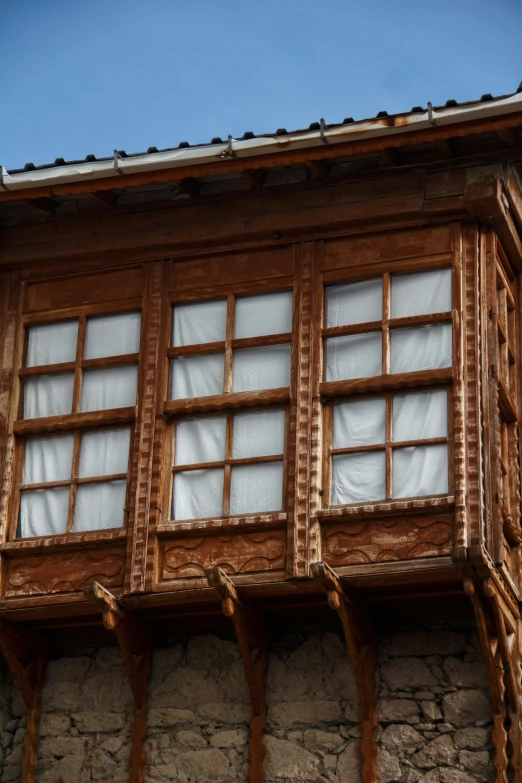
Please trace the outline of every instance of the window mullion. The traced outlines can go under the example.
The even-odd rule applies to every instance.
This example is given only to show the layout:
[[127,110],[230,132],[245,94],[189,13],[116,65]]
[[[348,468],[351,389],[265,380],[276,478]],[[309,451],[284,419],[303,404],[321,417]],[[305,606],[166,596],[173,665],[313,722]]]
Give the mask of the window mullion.
[[382,374],[385,375],[389,374],[390,370],[390,335],[389,330],[390,312],[391,290],[391,282],[389,273],[385,273],[383,276],[383,308],[382,331]]
[[392,455],[393,425],[393,397],[391,393],[387,393],[386,396],[386,418],[385,422],[386,432],[386,461],[385,465],[386,473],[386,498],[390,499],[392,496],[393,474]]
[[235,310],[235,299],[234,295],[229,295],[227,301],[226,339],[225,356],[224,387],[224,393],[230,393],[232,389],[233,359],[232,343],[234,336]]
[[86,334],[86,316],[79,316],[78,337],[76,359],[75,375],[74,379],[73,396],[72,412],[76,413],[80,410],[81,394],[82,378],[81,363],[83,359]]
[[223,515],[229,515],[230,511],[231,468],[230,462],[232,458],[233,428],[234,420],[234,416],[232,412],[227,412],[227,419],[226,432],[225,455],[223,494]]
[[79,430],[77,430],[74,435],[73,460],[71,473],[72,481],[70,489],[69,505],[68,512],[66,532],[69,533],[73,531],[74,511],[76,501],[77,489],[77,483],[79,467],[81,440],[81,434]]

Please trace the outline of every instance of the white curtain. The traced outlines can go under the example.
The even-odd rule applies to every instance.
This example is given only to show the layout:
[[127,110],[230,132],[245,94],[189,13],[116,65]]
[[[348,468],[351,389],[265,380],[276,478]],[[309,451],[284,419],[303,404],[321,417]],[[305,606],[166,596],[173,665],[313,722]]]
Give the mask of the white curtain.
[[447,436],[447,391],[442,389],[418,392],[397,394],[393,396],[393,424],[392,429],[394,442],[442,437]]
[[281,462],[256,464],[236,466],[232,468],[230,506],[230,514],[235,515],[276,511],[282,510],[283,466]]
[[43,375],[24,379],[23,384],[23,419],[28,419],[60,415],[69,414],[72,410],[72,404],[74,380],[74,374]]
[[275,345],[257,348],[238,350],[234,352],[233,363],[233,392],[240,392],[285,387],[290,384],[291,345]]
[[332,458],[332,506],[381,500],[385,498],[386,491],[385,482],[385,451],[376,451],[341,455],[337,455]]
[[436,445],[412,447],[393,449],[393,498],[427,496],[448,493],[448,451],[445,443]]
[[28,367],[54,364],[74,361],[76,357],[78,326],[78,320],[36,326],[28,328],[28,342],[26,363]]
[[383,299],[382,278],[378,278],[352,283],[339,285],[327,286],[325,292],[326,318],[325,316],[326,327],[333,327],[378,321],[382,320],[382,307]]
[[395,329],[391,330],[391,357],[390,364],[392,373],[398,373],[447,367],[451,366],[452,358],[452,329],[451,324],[438,324],[413,328]]
[[79,477],[84,478],[127,473],[129,457],[130,436],[131,432],[129,427],[116,428],[97,430],[83,433],[81,439],[79,469]]
[[261,410],[257,411],[238,413],[234,415],[233,430],[232,458],[237,459],[269,455],[283,454],[284,450],[285,430],[285,410]]
[[244,338],[292,332],[292,292],[279,292],[256,296],[244,297],[236,299],[235,332],[235,338]]
[[70,490],[68,486],[56,488],[25,491],[21,493],[20,511],[18,537],[23,538],[35,536],[58,535],[66,532]]
[[22,484],[28,484],[44,483],[70,479],[71,475],[74,443],[74,435],[65,434],[30,438],[27,439],[25,449],[25,457]]
[[176,347],[188,345],[194,345],[222,341],[226,338],[226,326],[227,304],[226,300],[219,301],[203,302],[194,304],[176,305],[173,309],[172,345]]
[[222,515],[223,501],[223,490],[224,472],[223,468],[215,468],[180,472],[175,474],[173,487],[172,518],[176,520],[208,518]]
[[382,332],[377,332],[367,333],[330,338],[326,340],[326,381],[334,381],[376,376],[382,374]]
[[215,354],[180,357],[171,361],[171,399],[178,399],[209,396],[223,393],[224,377],[224,353]]
[[446,268],[405,275],[393,275],[391,285],[391,317],[395,318],[451,311],[452,306],[451,268]]
[[333,405],[333,449],[356,447],[364,445],[382,444],[385,442],[386,402],[384,398],[364,398]]
[[117,481],[80,485],[77,490],[73,526],[74,532],[79,532],[110,528],[119,528],[123,526],[126,489],[126,480],[118,480]]
[[81,411],[107,410],[117,408],[134,406],[136,402],[137,383],[138,369],[136,365],[84,371],[82,382]]
[[85,352],[85,358],[90,359],[137,353],[139,349],[140,340],[141,318],[141,313],[123,313],[103,317],[89,318],[87,322]]
[[178,422],[176,428],[175,453],[175,465],[187,465],[224,460],[225,456],[226,428],[226,416],[210,416],[194,419],[183,419]]

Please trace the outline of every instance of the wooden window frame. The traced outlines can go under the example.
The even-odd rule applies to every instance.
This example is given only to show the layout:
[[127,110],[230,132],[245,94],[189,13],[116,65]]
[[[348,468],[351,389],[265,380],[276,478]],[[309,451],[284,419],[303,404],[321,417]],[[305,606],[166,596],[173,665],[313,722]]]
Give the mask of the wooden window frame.
[[[22,317],[22,333],[23,347],[20,364],[16,373],[18,393],[17,416],[12,428],[15,439],[15,455],[13,469],[13,489],[8,505],[8,524],[6,534],[6,545],[17,548],[30,547],[38,542],[53,543],[69,543],[79,540],[96,540],[127,535],[131,472],[136,431],[137,405],[140,394],[140,366],[144,337],[143,308],[142,300],[134,298],[121,302],[111,302],[28,314]],[[78,486],[114,480],[126,480],[126,487],[123,526],[119,528],[103,528],[86,531],[73,531],[74,511]],[[138,372],[136,405],[105,410],[80,412],[82,379],[84,370],[112,368],[136,365]],[[81,438],[84,433],[125,425],[130,426],[130,440],[126,473],[85,478],[78,478]],[[21,492],[27,490],[53,488],[68,485],[70,490],[66,528],[63,533],[17,538],[19,519]],[[70,478],[58,481],[27,485],[22,483],[27,438],[42,435],[57,435],[70,432],[74,437],[73,458]],[[92,359],[84,359],[87,319],[126,313],[139,313],[141,318],[140,335],[140,349],[138,353]],[[63,374],[74,373],[72,407],[70,414],[27,419],[23,419],[24,390],[23,383],[25,378]],[[75,360],[71,362],[31,367],[25,367],[28,347],[28,330],[35,326],[64,323],[78,320],[78,331]]]

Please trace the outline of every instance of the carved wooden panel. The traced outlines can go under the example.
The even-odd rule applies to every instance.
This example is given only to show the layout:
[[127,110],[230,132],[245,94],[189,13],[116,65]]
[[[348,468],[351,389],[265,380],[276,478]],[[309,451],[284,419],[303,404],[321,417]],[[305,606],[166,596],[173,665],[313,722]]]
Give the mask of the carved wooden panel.
[[448,515],[430,516],[426,515],[412,518],[398,517],[338,524],[328,527],[324,534],[324,559],[334,567],[342,565],[376,563],[446,555],[450,553],[453,535],[453,526],[452,517]]
[[124,547],[113,547],[67,552],[55,552],[47,554],[18,556],[6,560],[5,597],[29,595],[43,595],[55,593],[79,592],[85,582],[96,581],[107,587],[115,587],[123,585],[124,567]]
[[285,566],[286,544],[286,531],[278,530],[270,530],[265,532],[222,535],[217,537],[209,536],[174,540],[163,544],[161,576],[163,581],[181,578],[200,578],[205,575],[205,570],[217,566],[221,568],[228,574],[242,574],[258,572],[283,570]]

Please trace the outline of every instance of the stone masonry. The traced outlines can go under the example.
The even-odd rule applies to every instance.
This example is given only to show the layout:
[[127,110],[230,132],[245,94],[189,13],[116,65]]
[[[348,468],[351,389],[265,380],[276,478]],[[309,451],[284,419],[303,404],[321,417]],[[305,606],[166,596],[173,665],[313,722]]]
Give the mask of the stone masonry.
[[[378,695],[378,783],[484,783],[491,779],[490,707],[482,658],[473,628],[454,628],[405,631],[381,638]],[[155,653],[150,698],[147,783],[247,782],[249,699],[237,644],[211,635],[199,635]],[[359,736],[357,691],[345,647],[337,633],[290,634],[272,642],[267,689],[268,723],[265,774],[266,783],[316,783],[360,783],[357,750]],[[37,783],[122,783],[127,780],[132,700],[118,648],[104,648],[49,662],[42,702],[41,735]],[[6,674],[0,683],[1,783],[21,782],[21,762],[25,724],[23,702]]]

